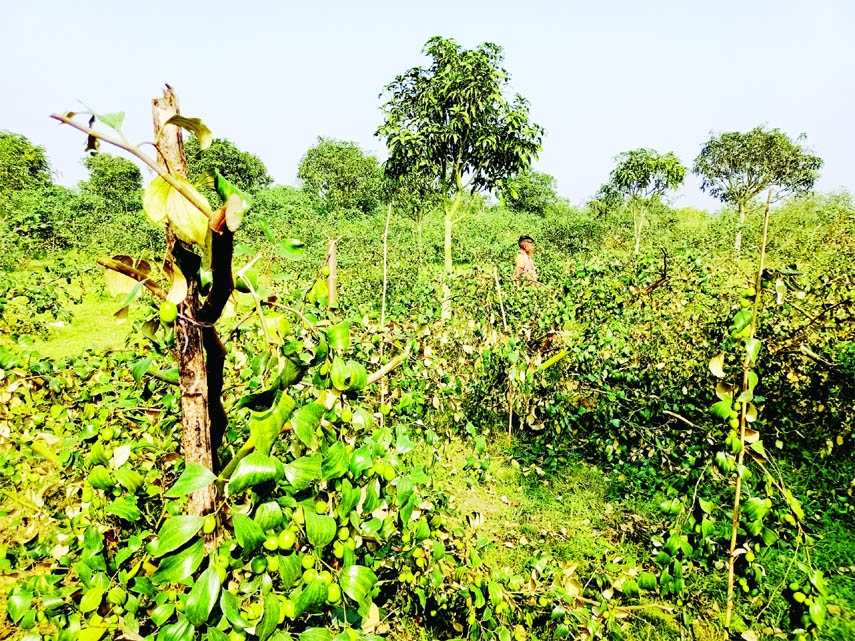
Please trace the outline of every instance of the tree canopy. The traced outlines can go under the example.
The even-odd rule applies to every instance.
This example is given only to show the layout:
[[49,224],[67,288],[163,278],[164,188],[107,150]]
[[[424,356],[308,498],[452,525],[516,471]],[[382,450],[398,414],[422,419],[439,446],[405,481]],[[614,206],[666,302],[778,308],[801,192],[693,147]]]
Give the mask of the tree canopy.
[[86,192],[102,198],[110,207],[127,212],[140,210],[141,206],[142,174],[136,164],[124,158],[107,154],[100,153],[88,156],[84,161],[84,165],[90,172],[89,180],[81,183],[81,189]]
[[379,204],[381,196],[381,174],[378,161],[374,156],[366,155],[356,143],[319,137],[316,144],[308,150],[301,160],[297,176],[301,182],[303,190],[325,211],[344,210],[369,212]]
[[554,177],[548,174],[530,170],[522,172],[505,182],[501,189],[500,195],[503,202],[511,211],[534,213],[543,216],[561,199],[556,192],[556,181]]
[[386,165],[387,174],[398,176],[413,172],[427,174],[440,180],[444,193],[452,193],[468,187],[474,190],[492,190],[503,180],[529,167],[541,148],[543,128],[529,121],[529,102],[518,94],[510,101],[504,94],[511,77],[501,65],[504,56],[500,46],[487,42],[467,51],[451,38],[433,37],[427,43],[422,51],[433,59],[428,67],[415,67],[396,77],[386,88],[387,99],[383,106],[384,121],[375,134],[386,139],[389,155]]
[[652,149],[641,148],[621,153],[615,158],[616,164],[610,175],[609,182],[601,188],[592,208],[596,212],[600,213],[604,210],[621,204],[627,204],[633,219],[634,253],[637,259],[640,250],[641,234],[646,221],[646,211],[651,201],[658,199],[668,191],[680,188],[685,178],[686,168],[672,151],[663,155]]
[[670,152],[663,155],[655,150],[642,148],[621,153],[616,158],[617,163],[610,175],[610,183],[616,191],[626,198],[636,198],[644,200],[663,195],[667,191],[679,188],[683,183],[687,170],[674,153]]
[[237,187],[251,193],[269,186],[273,181],[261,159],[253,154],[241,150],[228,140],[220,138],[214,138],[210,147],[204,151],[200,149],[198,139],[194,136],[190,136],[185,142],[185,151],[187,159],[189,179],[194,182],[208,171],[215,170]]
[[0,196],[6,196],[15,191],[44,187],[50,185],[52,181],[50,165],[44,148],[33,144],[25,136],[7,131],[0,131]]
[[704,145],[693,166],[693,172],[702,178],[701,189],[725,203],[743,205],[767,189],[774,188],[780,193],[806,193],[812,189],[823,163],[822,159],[795,143],[785,134],[777,129],[766,130],[762,127],[757,127],[748,132],[727,132],[710,138]]

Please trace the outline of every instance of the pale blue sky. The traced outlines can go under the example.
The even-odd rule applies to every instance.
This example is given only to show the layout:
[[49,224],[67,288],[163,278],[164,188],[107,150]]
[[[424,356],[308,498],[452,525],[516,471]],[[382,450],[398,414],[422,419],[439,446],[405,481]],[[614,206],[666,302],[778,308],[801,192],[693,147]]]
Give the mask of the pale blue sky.
[[[0,128],[20,133],[46,148],[62,183],[74,184],[83,177],[81,135],[48,119],[49,112],[79,109],[78,98],[102,112],[125,110],[127,136],[134,141],[151,140],[150,101],[167,81],[177,89],[184,115],[203,117],[215,133],[262,157],[277,183],[294,184],[299,159],[319,135],[351,140],[383,158],[383,143],[372,136],[380,120],[378,93],[397,74],[424,61],[420,49],[432,35],[452,36],[467,48],[488,40],[503,46],[514,89],[531,100],[533,118],[548,130],[537,169],[556,176],[560,193],[578,204],[591,196],[607,177],[617,153],[642,146],[673,152],[690,165],[710,131],[746,130],[761,123],[795,135],[806,131],[809,144],[826,162],[818,189],[855,188],[851,159],[855,150],[855,3],[850,0],[777,0],[549,2],[545,1],[323,2],[255,1],[162,2],[6,0],[0,4],[0,98]],[[691,179],[674,204],[716,208]]]

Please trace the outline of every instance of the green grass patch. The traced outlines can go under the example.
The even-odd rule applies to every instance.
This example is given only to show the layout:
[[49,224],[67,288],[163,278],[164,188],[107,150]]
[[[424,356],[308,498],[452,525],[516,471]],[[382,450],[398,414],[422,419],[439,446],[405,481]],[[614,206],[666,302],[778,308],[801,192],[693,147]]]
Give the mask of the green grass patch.
[[124,347],[135,318],[139,317],[147,311],[144,305],[136,303],[130,307],[128,317],[119,321],[114,315],[119,309],[122,301],[92,292],[85,295],[81,304],[71,306],[69,310],[72,315],[71,321],[51,324],[48,337],[37,339],[33,346],[36,351],[54,360],[62,360],[75,357],[90,348],[98,352],[120,349]]
[[648,527],[648,517],[643,507],[629,501],[611,501],[606,498],[609,481],[606,475],[594,467],[580,462],[572,463],[558,473],[548,476],[532,467],[521,466],[516,460],[506,457],[497,443],[489,447],[485,455],[491,458],[486,477],[480,478],[471,470],[464,469],[474,450],[471,442],[453,439],[444,446],[444,459],[435,472],[437,481],[449,494],[461,517],[478,524],[484,534],[498,543],[484,559],[520,571],[534,554],[543,553],[578,565],[580,572],[595,570],[598,565],[620,558],[625,561],[642,560],[648,553],[641,544]]

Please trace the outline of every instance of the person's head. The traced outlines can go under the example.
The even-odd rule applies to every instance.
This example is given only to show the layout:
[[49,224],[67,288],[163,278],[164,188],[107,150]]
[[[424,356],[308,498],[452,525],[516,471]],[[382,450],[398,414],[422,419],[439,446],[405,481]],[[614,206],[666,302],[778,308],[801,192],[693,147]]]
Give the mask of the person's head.
[[529,254],[533,253],[534,247],[534,242],[532,238],[528,235],[524,235],[519,238],[518,243],[519,247]]

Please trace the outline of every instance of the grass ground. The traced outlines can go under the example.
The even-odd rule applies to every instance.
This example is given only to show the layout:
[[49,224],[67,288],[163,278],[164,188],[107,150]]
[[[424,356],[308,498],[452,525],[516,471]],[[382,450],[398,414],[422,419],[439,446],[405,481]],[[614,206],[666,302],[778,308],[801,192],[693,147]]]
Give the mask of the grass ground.
[[[548,477],[534,467],[523,467],[504,453],[503,443],[495,442],[484,455],[490,458],[489,470],[483,476],[467,466],[474,454],[471,442],[452,439],[443,446],[442,461],[434,468],[434,479],[448,494],[460,517],[477,526],[481,534],[496,542],[483,556],[485,563],[497,568],[508,567],[516,573],[524,573],[529,560],[544,553],[575,566],[579,577],[594,577],[608,565],[644,561],[649,555],[648,545],[654,507],[627,499],[616,501],[607,499],[609,479],[596,467],[580,462],[572,462],[560,473]],[[677,613],[652,607],[636,610],[629,639],[660,641],[681,639],[681,631],[675,620]],[[424,631],[410,630],[416,638],[424,638]],[[718,626],[711,622],[710,629],[713,633]]]
[[135,316],[143,312],[139,305],[131,306],[128,318],[120,321],[114,318],[114,314],[119,308],[122,301],[117,298],[112,298],[93,292],[84,297],[82,303],[71,306],[72,322],[55,323],[51,325],[49,335],[36,341],[33,348],[41,354],[56,360],[63,360],[76,355],[88,349],[99,351],[121,349],[124,345]]

